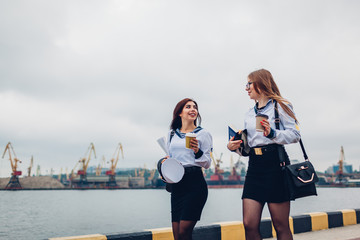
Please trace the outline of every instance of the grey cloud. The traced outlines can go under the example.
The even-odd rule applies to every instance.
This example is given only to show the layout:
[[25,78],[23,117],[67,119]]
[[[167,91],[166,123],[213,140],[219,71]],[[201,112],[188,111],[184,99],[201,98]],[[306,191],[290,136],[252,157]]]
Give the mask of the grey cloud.
[[360,49],[359,15],[357,11],[360,4],[356,1],[305,1],[299,2],[277,1],[184,1],[180,2],[158,1],[51,1],[0,2],[0,30],[3,34],[0,40],[0,107],[7,112],[0,121],[1,141],[3,147],[9,139],[13,141],[18,152],[24,152],[24,159],[32,150],[38,153],[39,164],[58,168],[71,165],[90,141],[94,141],[100,152],[105,154],[113,151],[119,141],[123,142],[128,158],[123,164],[129,166],[150,165],[163,154],[156,143],[156,138],[166,134],[175,104],[184,97],[191,97],[198,101],[203,119],[203,125],[214,135],[214,145],[218,153],[224,152],[224,160],[229,158],[230,154],[226,148],[228,123],[242,128],[244,112],[253,105],[244,91],[247,73],[259,68],[268,68],[273,74],[283,95],[291,101],[301,123],[302,131],[310,155],[314,156],[322,170],[331,163],[329,159],[337,158],[340,145],[344,144],[347,158],[357,168],[358,162],[357,140],[359,115],[355,110],[359,106],[353,99],[360,89],[358,68]]

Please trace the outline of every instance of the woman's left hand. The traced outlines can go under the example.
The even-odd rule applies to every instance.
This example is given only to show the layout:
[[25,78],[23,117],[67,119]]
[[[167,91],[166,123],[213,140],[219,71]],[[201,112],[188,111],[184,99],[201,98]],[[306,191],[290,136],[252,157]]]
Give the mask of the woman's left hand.
[[192,148],[195,153],[196,154],[199,150],[198,142],[196,138],[193,138],[190,142],[191,150]]
[[264,133],[263,131],[264,136],[268,136],[269,135],[271,130],[270,123],[269,124],[268,120],[265,119],[261,121],[261,123],[264,128]]

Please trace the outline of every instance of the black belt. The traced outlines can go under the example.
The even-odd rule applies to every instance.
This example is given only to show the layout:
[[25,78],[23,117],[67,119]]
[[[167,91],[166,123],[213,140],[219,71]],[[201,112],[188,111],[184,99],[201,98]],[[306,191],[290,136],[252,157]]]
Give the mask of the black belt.
[[200,170],[201,172],[201,167],[195,166],[191,166],[187,167],[183,167],[185,168],[185,173],[188,173],[198,171]]
[[282,145],[274,144],[270,144],[268,145],[262,146],[251,148],[250,153],[251,154],[258,155],[262,155],[266,153],[271,152],[277,151],[279,147],[283,147]]

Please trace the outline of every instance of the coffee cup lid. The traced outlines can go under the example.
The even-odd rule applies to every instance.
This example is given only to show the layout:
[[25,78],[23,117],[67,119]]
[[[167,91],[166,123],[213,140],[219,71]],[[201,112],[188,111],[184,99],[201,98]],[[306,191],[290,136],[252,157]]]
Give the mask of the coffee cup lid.
[[268,118],[268,115],[262,114],[261,115],[260,113],[255,116],[257,117],[261,117]]
[[185,136],[190,137],[196,137],[196,134],[191,132],[187,133],[186,132]]
[[169,158],[167,159],[163,158],[158,161],[157,169],[158,168],[159,173],[162,177],[167,183],[175,183],[179,182],[182,178],[185,172],[184,168],[181,163],[174,158]]

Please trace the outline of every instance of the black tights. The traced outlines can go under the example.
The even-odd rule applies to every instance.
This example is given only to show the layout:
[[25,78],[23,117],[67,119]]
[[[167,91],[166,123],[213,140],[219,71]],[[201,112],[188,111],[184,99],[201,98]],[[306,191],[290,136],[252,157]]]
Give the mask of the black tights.
[[197,221],[188,221],[182,220],[179,222],[172,222],[172,228],[173,232],[174,240],[192,240],[192,233],[194,228]]
[[[264,205],[265,204],[251,199],[243,199],[243,223],[244,223],[246,239],[249,240],[261,240],[260,230],[260,226],[261,216]],[[291,240],[293,239],[289,224],[290,202],[274,203],[268,203],[268,207],[278,240]]]

